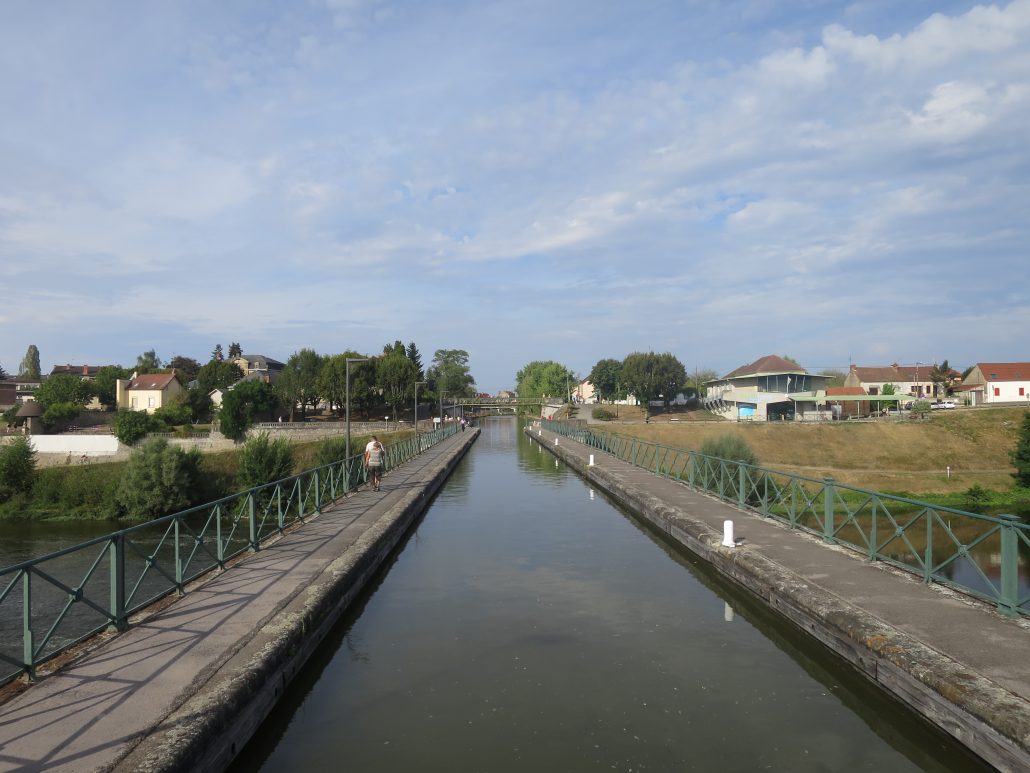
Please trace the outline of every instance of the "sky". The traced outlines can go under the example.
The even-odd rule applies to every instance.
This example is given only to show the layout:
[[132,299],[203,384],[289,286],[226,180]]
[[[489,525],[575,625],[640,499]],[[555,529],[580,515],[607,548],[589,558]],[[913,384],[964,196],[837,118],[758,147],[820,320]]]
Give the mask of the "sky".
[[641,351],[672,351],[686,366],[726,372],[769,353],[790,356],[812,370],[884,363],[1030,361],[1030,0],[986,4],[887,0],[555,1],[248,0],[139,2],[5,0],[0,12],[0,367],[15,373],[30,343],[39,347],[44,373],[56,364],[131,365],[144,350],[206,361],[217,342],[283,360],[305,346],[327,355],[350,349],[374,353],[393,340],[415,341],[427,365],[435,349],[466,349],[480,391],[512,388],[517,370],[532,360],[556,360],[585,376],[599,359]]

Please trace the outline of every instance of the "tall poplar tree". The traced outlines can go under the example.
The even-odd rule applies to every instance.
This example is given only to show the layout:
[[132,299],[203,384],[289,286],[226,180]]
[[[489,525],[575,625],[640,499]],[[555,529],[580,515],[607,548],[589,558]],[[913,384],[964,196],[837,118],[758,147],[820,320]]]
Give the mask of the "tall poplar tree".
[[19,372],[19,377],[32,380],[39,380],[41,376],[40,354],[38,349],[35,344],[30,344],[20,365]]

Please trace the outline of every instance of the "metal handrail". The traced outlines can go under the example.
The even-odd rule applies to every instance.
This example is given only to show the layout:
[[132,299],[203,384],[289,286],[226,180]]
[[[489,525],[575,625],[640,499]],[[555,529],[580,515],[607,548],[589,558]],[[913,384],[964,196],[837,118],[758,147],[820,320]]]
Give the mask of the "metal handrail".
[[[1019,557],[1021,550],[1030,555],[1030,525],[1014,515],[989,516],[844,484],[830,478],[818,479],[611,433],[599,433],[557,421],[541,420],[543,428],[597,449],[656,474],[676,480],[742,508],[821,537],[826,544],[840,545],[860,552],[870,561],[881,561],[919,575],[927,583],[938,583],[995,604],[1005,616],[1030,615],[1030,592],[1020,592],[1020,573],[1026,581],[1028,559]],[[981,560],[984,554],[998,562]]]
[[[1,685],[25,673],[32,680],[38,667],[99,632],[109,629],[124,630],[130,625],[130,616],[171,593],[185,594],[187,584],[245,552],[259,552],[263,542],[292,524],[302,522],[368,480],[361,453],[341,460],[241,492],[0,569],[0,621],[4,635],[0,641],[0,663],[12,667],[0,675]],[[458,425],[449,425],[386,446],[385,469],[396,467],[459,431]],[[20,619],[22,626],[20,645],[9,625]]]

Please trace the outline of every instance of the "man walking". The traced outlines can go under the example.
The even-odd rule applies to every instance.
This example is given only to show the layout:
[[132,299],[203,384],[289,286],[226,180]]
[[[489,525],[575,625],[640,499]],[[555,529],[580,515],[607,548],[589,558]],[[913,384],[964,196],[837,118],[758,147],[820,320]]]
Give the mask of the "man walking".
[[373,491],[379,491],[384,458],[384,448],[375,436],[374,435],[366,446],[364,454],[364,460]]

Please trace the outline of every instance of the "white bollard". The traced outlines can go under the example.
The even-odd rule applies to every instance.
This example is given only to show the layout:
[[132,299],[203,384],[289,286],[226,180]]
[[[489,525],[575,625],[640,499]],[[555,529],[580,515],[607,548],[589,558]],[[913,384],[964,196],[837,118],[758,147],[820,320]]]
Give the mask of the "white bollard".
[[594,466],[594,455],[590,453],[589,458],[589,462],[588,466]]
[[554,445],[557,446],[558,446],[559,442],[559,440],[557,436],[554,440]]
[[559,463],[558,459],[555,459],[555,467],[557,468],[559,467]]
[[724,602],[724,622],[732,622],[734,619],[734,610],[728,603]]
[[735,547],[736,545],[734,540],[733,523],[731,520],[724,520],[724,536],[721,544],[725,547]]
[[589,493],[590,499],[592,502],[595,498],[595,491],[591,489]]
[[542,429],[538,429],[538,436],[542,436]]

